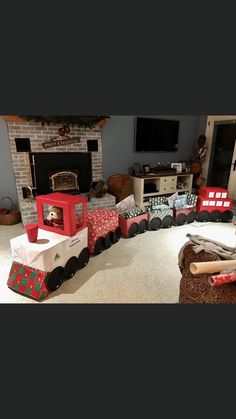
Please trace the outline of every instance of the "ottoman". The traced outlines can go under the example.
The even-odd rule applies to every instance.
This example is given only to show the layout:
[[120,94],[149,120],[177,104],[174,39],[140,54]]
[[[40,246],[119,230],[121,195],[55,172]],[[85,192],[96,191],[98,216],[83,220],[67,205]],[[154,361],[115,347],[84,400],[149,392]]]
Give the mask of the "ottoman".
[[191,262],[202,262],[223,260],[217,255],[208,253],[203,250],[196,254],[193,249],[193,244],[189,244],[184,248],[183,253],[182,265],[180,269],[182,276],[180,281],[179,298],[179,303],[182,304],[231,304],[236,303],[236,282],[218,286],[211,286],[208,280],[213,274],[209,274],[193,275],[190,271],[189,267]]

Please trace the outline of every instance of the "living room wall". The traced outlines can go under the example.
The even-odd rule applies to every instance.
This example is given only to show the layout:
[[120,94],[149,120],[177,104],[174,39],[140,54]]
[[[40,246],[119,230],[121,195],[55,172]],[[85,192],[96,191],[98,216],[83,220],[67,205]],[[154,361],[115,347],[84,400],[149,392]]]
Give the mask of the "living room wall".
[[159,115],[147,115],[150,117],[164,119],[180,120],[179,139],[179,148],[177,152],[163,153],[139,153],[134,151],[134,129],[136,116],[120,116],[111,116],[108,124],[103,129],[102,135],[103,157],[103,176],[105,180],[111,175],[121,173],[128,173],[128,167],[133,165],[135,161],[141,164],[150,164],[151,167],[156,166],[158,161],[162,163],[175,162],[182,160],[189,160],[193,153],[196,141],[199,135],[205,133],[206,116],[195,116]]
[[[137,161],[143,164],[147,163],[151,165],[156,165],[157,161],[164,163],[171,161],[186,160],[191,158],[197,137],[205,132],[207,116],[165,116],[163,115],[159,116],[155,115],[154,117],[159,118],[180,119],[180,127],[179,150],[175,153],[138,153],[134,152],[134,128],[135,116],[121,116],[111,116],[109,122],[102,130],[103,173],[103,178],[107,179],[110,175],[118,173],[128,173],[128,167],[133,165],[133,163]],[[17,196],[10,147],[9,137],[6,123],[0,116],[0,197],[8,195],[17,205]]]
[[[18,202],[14,174],[13,170],[13,166],[10,149],[10,142],[6,123],[0,116],[0,198],[4,196],[9,196],[16,206]],[[4,206],[10,204],[7,199],[5,203],[4,201]]]

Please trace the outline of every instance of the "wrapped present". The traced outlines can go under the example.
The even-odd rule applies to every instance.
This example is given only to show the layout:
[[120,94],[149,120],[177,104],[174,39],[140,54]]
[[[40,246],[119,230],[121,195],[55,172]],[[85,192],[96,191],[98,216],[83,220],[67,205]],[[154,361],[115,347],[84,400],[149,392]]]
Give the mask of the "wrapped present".
[[195,207],[197,203],[197,196],[193,194],[184,194],[178,195],[180,194],[176,193],[172,195],[168,200],[169,205],[173,208],[182,209],[180,208],[191,207]]
[[194,207],[197,205],[197,199],[198,197],[194,194],[187,194],[187,198],[186,205],[188,205]]
[[162,205],[157,208],[153,209],[149,208],[148,211],[148,218],[149,222],[154,218],[160,218],[160,220],[163,220],[166,216],[171,215],[169,216],[173,217],[173,209],[171,208],[167,205]]
[[175,202],[176,198],[177,200],[179,195],[178,192],[177,192],[173,194],[167,198],[168,204],[171,208],[172,207],[174,206],[174,200]]
[[149,200],[149,206],[153,208],[154,207],[156,207],[162,205],[168,205],[168,201],[166,197],[164,196],[157,196],[153,197],[150,197]]
[[133,218],[138,216],[147,212],[147,211],[148,210],[144,209],[135,208],[134,210],[121,213],[120,216],[126,218]]
[[126,198],[121,201],[117,204],[116,204],[115,208],[118,212],[120,214],[126,212],[132,211],[137,208],[136,207],[133,193]]
[[118,218],[119,218],[118,212],[114,210],[104,209],[98,209],[93,211],[88,212],[87,220],[89,233],[88,236],[88,244],[89,250],[92,254],[94,251],[94,247],[97,240],[101,237],[105,238],[109,232],[114,232],[119,224]]
[[47,280],[48,273],[32,267],[28,266],[22,264],[17,262],[13,262],[11,268],[9,275],[7,284],[9,288],[21,294],[34,299],[40,301],[48,297]]
[[180,195],[174,200],[173,204],[173,208],[182,208],[186,205],[187,201],[187,194],[182,194],[184,195]]

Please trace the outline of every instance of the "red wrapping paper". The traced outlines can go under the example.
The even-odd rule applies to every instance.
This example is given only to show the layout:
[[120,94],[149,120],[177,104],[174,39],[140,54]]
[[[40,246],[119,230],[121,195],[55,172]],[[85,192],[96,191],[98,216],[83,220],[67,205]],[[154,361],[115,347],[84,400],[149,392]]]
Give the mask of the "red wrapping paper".
[[7,284],[9,288],[21,294],[32,298],[39,301],[44,299],[48,297],[49,292],[46,286],[46,278],[48,274],[47,272],[41,271],[35,268],[21,264],[17,262],[13,262],[11,268],[9,275]]
[[218,286],[223,285],[229,283],[236,282],[236,272],[230,272],[228,273],[215,275],[211,276],[209,280],[210,284],[210,285],[214,286]]
[[115,231],[119,224],[118,221],[118,212],[113,210],[105,209],[99,209],[92,211],[88,212],[87,223],[89,232],[88,239],[88,245],[90,253],[93,253],[96,242],[100,237],[104,237],[111,231]]

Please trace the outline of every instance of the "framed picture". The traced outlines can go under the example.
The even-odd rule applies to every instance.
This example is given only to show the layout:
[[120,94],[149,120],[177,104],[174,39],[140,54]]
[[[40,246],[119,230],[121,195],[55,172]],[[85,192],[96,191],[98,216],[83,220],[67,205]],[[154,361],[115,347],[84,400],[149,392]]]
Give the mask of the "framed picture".
[[144,175],[145,174],[149,174],[151,172],[150,165],[147,164],[142,166],[143,168]]
[[176,170],[176,172],[182,172],[182,163],[171,163],[171,168],[177,169]]
[[135,164],[134,162],[134,171],[135,175],[137,175],[142,174],[142,170],[140,164],[136,162]]

